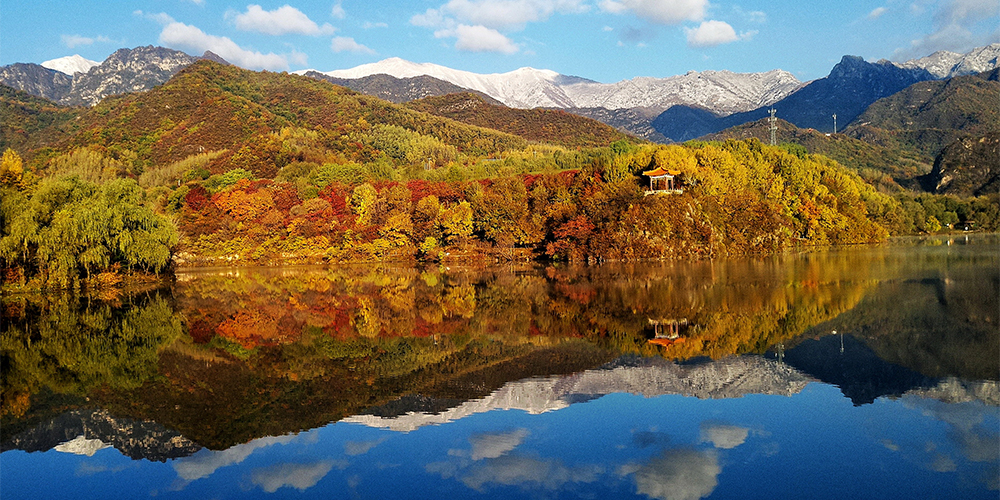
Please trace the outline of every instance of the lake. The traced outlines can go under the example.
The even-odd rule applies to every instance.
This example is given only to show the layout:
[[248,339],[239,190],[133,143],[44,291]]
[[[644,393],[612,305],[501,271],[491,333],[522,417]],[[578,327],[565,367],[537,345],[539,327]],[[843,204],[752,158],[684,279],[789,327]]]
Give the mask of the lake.
[[594,266],[519,264],[486,268],[369,266],[196,269],[179,271],[172,286],[126,294],[17,296],[3,298],[0,490],[4,499],[40,498],[646,498],[675,500],[807,498],[996,499],[1000,485],[1000,236],[905,238],[880,246],[816,249],[770,257],[696,262],[609,264]]

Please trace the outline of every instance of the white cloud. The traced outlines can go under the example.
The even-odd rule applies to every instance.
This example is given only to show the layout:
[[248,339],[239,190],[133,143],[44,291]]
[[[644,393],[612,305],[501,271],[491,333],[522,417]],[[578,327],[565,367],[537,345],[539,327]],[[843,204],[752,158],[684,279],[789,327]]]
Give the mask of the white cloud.
[[104,43],[111,42],[110,38],[103,36],[99,36],[95,38],[86,37],[78,35],[61,35],[61,41],[67,48],[74,48],[78,46],[92,45],[96,42]]
[[699,21],[703,19],[708,5],[708,0],[677,0],[673,1],[651,0],[601,0],[598,7],[603,11],[616,14],[631,12],[639,17],[659,24],[674,25],[686,21]]
[[272,11],[266,11],[259,5],[249,5],[246,12],[238,14],[230,10],[225,17],[233,19],[237,29],[244,31],[251,31],[271,35],[298,34],[309,35],[325,35],[332,34],[336,29],[327,22],[320,26],[299,10],[289,5],[285,5]]
[[660,457],[652,459],[645,465],[631,465],[623,466],[618,470],[621,476],[633,474],[638,492],[651,498],[665,500],[699,500],[710,495],[717,485],[717,477],[721,471],[717,455],[713,452],[702,452],[682,449],[667,451]]
[[411,17],[410,22],[413,25],[422,27],[435,28],[446,27],[450,24],[454,25],[454,20],[447,19],[443,13],[438,9],[429,9],[423,14],[417,14]]
[[[933,14],[933,32],[911,42],[910,47],[898,49],[893,56],[903,59],[925,56],[939,50],[948,50],[958,52],[965,52],[975,47],[1000,41],[1000,32],[997,28],[996,18],[1000,15],[1000,3],[995,0],[945,0]],[[921,14],[930,6],[919,2],[911,5],[912,12],[917,15]]]
[[451,0],[441,7],[440,11],[449,15],[464,23],[484,26],[495,29],[521,29],[526,23],[544,21],[556,12],[567,13],[577,13],[585,11],[587,7],[582,0]]
[[496,30],[479,25],[475,26],[464,25],[460,24],[453,29],[444,29],[435,31],[434,36],[438,38],[456,38],[455,49],[470,52],[496,52],[506,54],[512,54],[519,51],[519,47],[508,38]]
[[184,48],[199,53],[206,51],[213,52],[229,62],[241,67],[254,69],[283,70],[288,69],[288,61],[286,56],[271,53],[265,54],[244,49],[228,38],[206,34],[197,27],[178,22],[173,22],[166,25],[160,33],[159,42],[168,46]]
[[364,45],[360,44],[350,37],[334,37],[331,42],[331,50],[336,53],[349,52],[367,54],[375,54],[376,52],[372,49]]
[[255,469],[251,475],[251,482],[270,494],[283,487],[291,487],[303,491],[312,487],[332,469],[334,464],[330,461],[322,461],[312,464],[285,464],[264,468]]
[[870,12],[867,16],[868,19],[876,19],[880,17],[889,10],[885,7],[877,7]]
[[739,16],[748,22],[760,24],[767,22],[767,14],[762,11],[746,11],[738,6],[734,7],[734,12]]
[[602,31],[606,32],[610,32],[614,30],[615,29],[610,26],[604,26],[602,29]]
[[363,29],[384,28],[388,28],[388,24],[383,22],[365,22],[362,26]]
[[697,28],[685,28],[684,30],[687,36],[688,45],[694,47],[711,47],[736,41],[739,39],[731,25],[722,21],[711,20],[702,22]]
[[204,4],[204,0],[186,0],[189,1],[189,2],[200,6]]
[[331,17],[338,19],[345,19],[347,15],[345,10],[344,10],[340,1],[338,1],[332,6],[331,13]]
[[162,25],[166,25],[170,23],[174,22],[174,19],[166,13],[157,13],[159,14],[145,13],[141,10],[137,10],[132,13],[137,16],[152,20]]
[[471,460],[480,460],[486,458],[497,458],[513,450],[522,443],[525,438],[529,435],[529,431],[525,429],[519,429],[507,433],[499,434],[482,434],[470,437],[469,441],[472,445]]

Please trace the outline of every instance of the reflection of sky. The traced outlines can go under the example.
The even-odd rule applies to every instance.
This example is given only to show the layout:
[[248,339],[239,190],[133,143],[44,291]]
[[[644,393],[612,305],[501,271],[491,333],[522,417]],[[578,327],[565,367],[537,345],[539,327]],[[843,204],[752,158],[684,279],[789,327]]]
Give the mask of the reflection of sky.
[[554,411],[534,415],[518,410],[482,412],[448,424],[423,427],[404,433],[344,422],[294,435],[258,439],[221,451],[202,450],[192,456],[163,463],[130,460],[112,449],[97,450],[92,457],[54,452],[39,453],[7,452],[2,455],[0,482],[4,498],[261,498],[642,498],[680,500],[711,498],[997,498],[997,480],[999,409],[978,403],[948,404],[915,396],[881,400],[857,408],[834,387],[814,382],[794,396],[749,395],[734,399],[699,399],[675,395],[651,397],[617,393]]

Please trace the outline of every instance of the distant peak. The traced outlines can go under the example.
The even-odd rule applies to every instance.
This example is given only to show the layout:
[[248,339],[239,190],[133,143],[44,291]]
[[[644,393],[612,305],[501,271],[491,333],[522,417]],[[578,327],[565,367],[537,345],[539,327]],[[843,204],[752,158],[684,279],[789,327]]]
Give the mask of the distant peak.
[[86,73],[91,68],[100,64],[99,62],[86,59],[76,53],[75,55],[50,60],[40,63],[43,67],[64,73],[71,76],[75,73]]

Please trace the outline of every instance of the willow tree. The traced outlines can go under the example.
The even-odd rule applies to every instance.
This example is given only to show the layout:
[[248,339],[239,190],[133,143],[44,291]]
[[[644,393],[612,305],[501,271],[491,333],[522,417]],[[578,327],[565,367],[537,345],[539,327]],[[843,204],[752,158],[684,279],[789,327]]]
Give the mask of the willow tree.
[[34,288],[75,288],[95,274],[121,268],[152,273],[162,272],[170,262],[171,250],[178,240],[177,230],[169,220],[144,206],[145,192],[132,179],[117,179],[100,186],[71,177],[64,179],[46,179],[31,193],[4,186],[3,200],[0,204],[0,266],[8,270],[8,276],[16,276],[19,284]]

